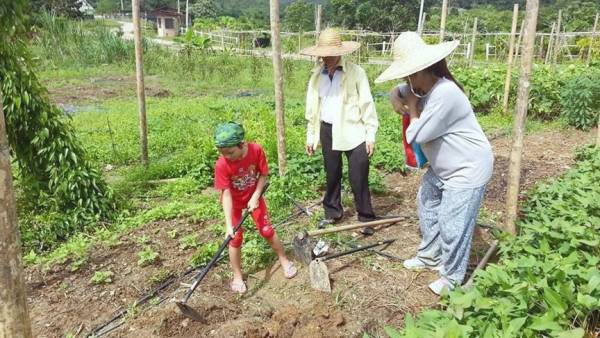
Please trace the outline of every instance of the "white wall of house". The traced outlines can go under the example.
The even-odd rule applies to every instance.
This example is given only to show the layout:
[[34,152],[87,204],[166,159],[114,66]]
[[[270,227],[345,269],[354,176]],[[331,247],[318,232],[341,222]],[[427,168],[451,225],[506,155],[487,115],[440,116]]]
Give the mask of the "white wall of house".
[[179,19],[171,17],[167,17],[157,16],[156,21],[158,37],[168,37],[177,36],[179,29]]

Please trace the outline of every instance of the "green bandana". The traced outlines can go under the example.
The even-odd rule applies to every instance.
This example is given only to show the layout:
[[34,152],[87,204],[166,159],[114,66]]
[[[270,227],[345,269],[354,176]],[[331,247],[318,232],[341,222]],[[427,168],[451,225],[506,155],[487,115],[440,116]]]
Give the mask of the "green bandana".
[[215,144],[217,148],[223,148],[236,146],[244,140],[245,134],[243,127],[239,124],[234,122],[225,122],[227,123],[222,123],[217,126],[214,136]]

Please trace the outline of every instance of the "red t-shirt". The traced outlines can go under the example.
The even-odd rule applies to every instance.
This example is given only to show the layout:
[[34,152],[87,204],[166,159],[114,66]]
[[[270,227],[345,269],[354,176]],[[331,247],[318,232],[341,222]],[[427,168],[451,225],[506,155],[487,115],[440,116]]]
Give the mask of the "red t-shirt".
[[230,189],[233,201],[234,208],[244,208],[250,199],[256,188],[256,186],[260,175],[268,175],[268,166],[266,156],[261,146],[254,143],[247,143],[248,150],[246,156],[239,160],[235,161],[228,160],[221,155],[215,165],[215,188],[219,190]]

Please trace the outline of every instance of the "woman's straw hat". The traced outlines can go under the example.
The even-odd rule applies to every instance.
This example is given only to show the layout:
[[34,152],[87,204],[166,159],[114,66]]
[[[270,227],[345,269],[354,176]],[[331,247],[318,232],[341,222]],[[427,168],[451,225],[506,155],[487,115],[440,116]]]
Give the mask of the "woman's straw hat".
[[334,28],[327,28],[320,33],[318,40],[317,45],[303,49],[300,53],[306,55],[323,57],[332,56],[339,56],[352,53],[360,47],[360,43],[352,41],[342,41],[340,31]]
[[404,32],[395,40],[393,48],[393,63],[374,81],[377,83],[402,78],[427,68],[428,67],[447,57],[459,45],[459,40],[450,41],[432,45],[426,44],[418,34],[414,32]]

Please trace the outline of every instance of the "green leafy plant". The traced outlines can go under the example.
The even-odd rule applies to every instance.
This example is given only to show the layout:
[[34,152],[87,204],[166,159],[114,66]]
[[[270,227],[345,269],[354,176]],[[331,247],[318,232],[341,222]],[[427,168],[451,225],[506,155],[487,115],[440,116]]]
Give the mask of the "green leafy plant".
[[137,264],[142,267],[152,264],[157,261],[158,257],[159,257],[159,253],[155,251],[149,246],[145,246],[143,250],[138,252],[138,256],[139,258]]
[[399,334],[389,335],[400,337],[426,337],[430,336],[449,337],[583,337],[586,331],[591,334],[598,323],[597,313],[600,308],[600,272],[597,267],[600,261],[600,185],[596,184],[600,179],[600,149],[591,147],[578,153],[579,164],[554,183],[540,184],[530,193],[522,212],[524,216],[519,223],[520,233],[518,237],[504,236],[500,251],[500,261],[477,273],[473,288],[453,290],[442,299],[442,310],[426,310],[415,319],[407,315],[404,329]]
[[597,81],[600,76],[600,71],[590,71],[573,78],[566,83],[561,93],[561,107],[562,113],[566,118],[568,123],[573,126],[580,129],[588,130],[598,124],[598,117],[600,114],[600,83]]
[[90,282],[94,284],[108,284],[113,282],[112,278],[114,277],[114,273],[111,271],[96,271],[92,277],[91,276]]
[[173,276],[172,272],[166,269],[161,269],[161,270],[154,274],[149,280],[151,284],[156,285],[160,284],[164,282],[168,279]]
[[197,248],[200,244],[199,239],[199,235],[197,234],[192,234],[182,237],[179,241],[179,249],[184,250],[192,248]]

